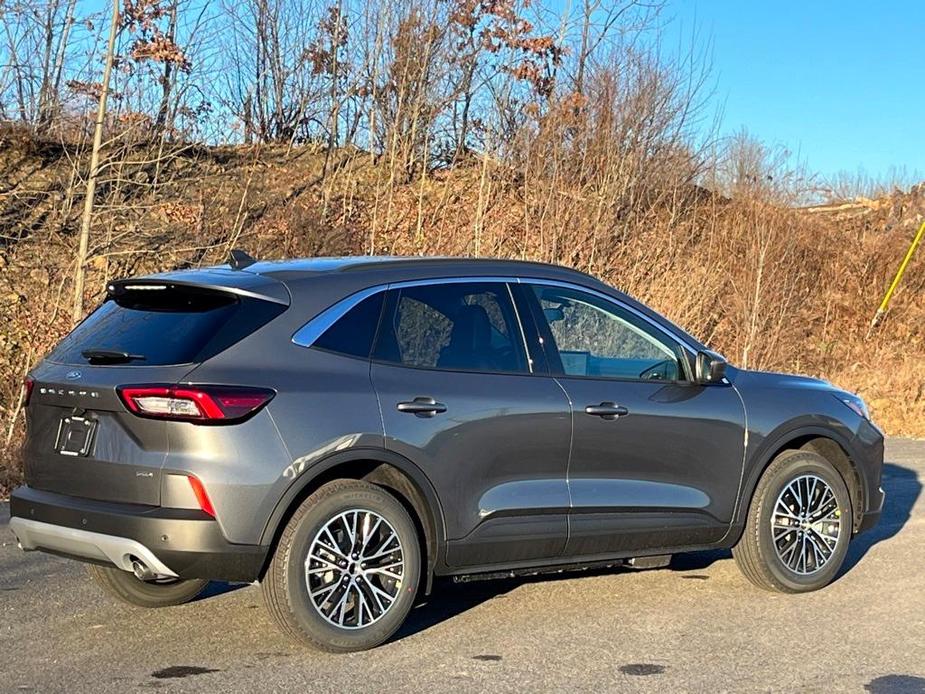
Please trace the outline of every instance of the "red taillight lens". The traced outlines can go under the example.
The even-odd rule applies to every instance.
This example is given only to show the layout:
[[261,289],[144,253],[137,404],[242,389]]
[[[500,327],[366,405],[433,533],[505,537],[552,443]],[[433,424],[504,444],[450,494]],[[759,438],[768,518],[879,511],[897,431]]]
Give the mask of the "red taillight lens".
[[128,409],[138,416],[174,420],[217,423],[238,421],[254,413],[270,401],[275,394],[273,390],[247,387],[132,385],[118,387],[119,395]]
[[201,510],[214,518],[215,516],[215,511],[211,501],[208,496],[202,483],[197,477],[188,474],[187,478],[199,505]]
[[29,403],[34,387],[34,380],[30,377],[26,377],[23,381],[21,395],[21,401],[22,407],[26,407]]

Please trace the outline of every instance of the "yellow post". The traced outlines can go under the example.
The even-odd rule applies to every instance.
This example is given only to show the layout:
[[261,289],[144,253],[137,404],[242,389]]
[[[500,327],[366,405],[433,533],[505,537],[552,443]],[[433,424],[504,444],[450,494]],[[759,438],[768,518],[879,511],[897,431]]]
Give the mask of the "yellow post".
[[897,271],[895,276],[881,302],[871,322],[869,333],[878,325],[886,311],[890,300],[902,277],[911,259],[925,232],[925,221],[919,228],[906,254]]

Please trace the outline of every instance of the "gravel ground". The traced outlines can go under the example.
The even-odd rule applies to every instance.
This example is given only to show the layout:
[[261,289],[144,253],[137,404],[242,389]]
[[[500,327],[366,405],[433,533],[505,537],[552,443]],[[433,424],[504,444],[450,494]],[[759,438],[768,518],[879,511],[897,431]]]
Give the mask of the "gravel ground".
[[410,691],[782,691],[925,692],[925,503],[921,493],[925,470],[925,441],[889,440],[883,486],[888,496],[881,524],[853,541],[843,576],[824,591],[797,597],[765,593],[745,583],[727,552],[678,555],[665,570],[573,573],[555,578],[511,580],[460,585],[440,584],[429,603],[416,609],[397,639],[371,652],[338,656],[316,653],[289,644],[272,626],[255,587],[217,586],[207,598],[185,606],[158,611],[137,610],[114,603],[89,582],[80,564],[43,554],[19,552],[7,527],[8,507],[0,506],[0,690],[94,692],[155,688],[170,691]]

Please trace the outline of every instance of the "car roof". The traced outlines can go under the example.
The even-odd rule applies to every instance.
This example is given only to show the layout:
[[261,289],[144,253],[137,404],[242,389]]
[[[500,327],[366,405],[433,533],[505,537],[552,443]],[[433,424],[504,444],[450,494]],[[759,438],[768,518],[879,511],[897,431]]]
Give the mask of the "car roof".
[[[243,270],[255,274],[273,276],[283,275],[292,280],[297,274],[313,275],[325,273],[342,273],[369,270],[393,270],[397,275],[410,270],[432,269],[450,273],[458,271],[466,272],[503,271],[515,276],[540,271],[576,275],[586,279],[591,277],[584,273],[557,265],[535,261],[489,258],[477,258],[434,256],[341,256],[262,261],[246,266]],[[231,266],[224,265],[216,267],[224,269]]]
[[498,277],[555,279],[605,287],[599,280],[582,272],[564,267],[540,262],[485,258],[370,256],[347,256],[258,261],[236,269],[228,264],[171,271],[114,282],[113,285],[143,282],[167,282],[224,289],[242,294],[288,303],[290,296],[317,292],[321,284],[337,288],[345,294],[375,285],[412,280],[458,277]]
[[371,287],[407,281],[452,278],[518,278],[569,282],[601,292],[622,301],[653,320],[684,336],[689,344],[704,348],[694,337],[659,314],[617,289],[586,273],[558,265],[534,261],[488,258],[375,256],[345,256],[263,261],[257,261],[235,270],[228,264],[198,269],[180,270],[133,279],[132,282],[171,282],[211,287],[287,304],[298,301],[302,303],[301,312],[318,311],[355,292]]

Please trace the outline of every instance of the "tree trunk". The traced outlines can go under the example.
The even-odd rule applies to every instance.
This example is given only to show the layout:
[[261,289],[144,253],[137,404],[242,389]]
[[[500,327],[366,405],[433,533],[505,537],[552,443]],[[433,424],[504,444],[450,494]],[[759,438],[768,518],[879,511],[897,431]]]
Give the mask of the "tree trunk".
[[42,134],[48,131],[58,110],[60,87],[71,27],[74,21],[74,16],[77,0],[69,0],[62,27],[61,33],[54,51],[54,61],[48,74],[44,76],[42,86],[40,90],[39,109],[37,121],[37,132]]
[[113,0],[112,18],[106,54],[93,141],[89,171],[80,231],[78,253],[76,261],[73,312],[72,317],[75,324],[83,317],[83,296],[85,280],[85,267],[88,253],[90,228],[94,202],[95,191],[99,170],[100,151],[102,142],[102,134],[114,54],[115,43],[119,28],[119,0]]
[[[164,72],[161,80],[162,88],[161,100],[155,122],[155,128],[158,133],[162,133],[173,125],[171,115],[170,100],[173,84],[173,62],[167,59],[164,63]],[[167,37],[171,43],[175,44],[176,36],[177,10],[177,3],[173,2],[170,8],[170,13]]]
[[592,18],[593,10],[590,3],[586,0],[584,6],[580,48],[578,56],[578,63],[575,88],[575,92],[579,94],[583,94],[584,88],[584,80],[587,58],[588,60],[588,49],[590,33],[590,27]]
[[52,80],[52,57],[54,38],[54,22],[58,7],[58,1],[48,3],[44,28],[44,47],[41,71],[41,79],[35,125],[38,132],[42,132],[45,124],[45,115],[48,109],[49,92]]
[[[56,56],[52,89],[53,95],[56,101],[60,92],[60,87],[68,43],[70,30],[74,22],[74,17],[77,0],[70,0],[66,14],[61,38],[57,49]],[[53,106],[57,107],[57,100]]]

